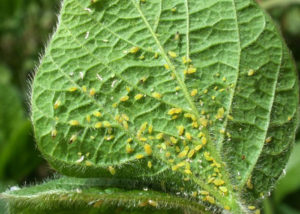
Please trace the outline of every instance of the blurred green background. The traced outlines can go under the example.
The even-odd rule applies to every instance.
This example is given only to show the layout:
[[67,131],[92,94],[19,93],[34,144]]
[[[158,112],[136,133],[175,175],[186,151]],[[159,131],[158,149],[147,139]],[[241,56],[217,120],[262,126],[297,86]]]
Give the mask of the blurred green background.
[[[13,186],[26,184],[40,181],[54,173],[43,159],[35,146],[30,118],[30,84],[35,68],[38,64],[40,56],[54,28],[60,4],[59,0],[0,0],[0,111],[0,191]],[[295,148],[286,170],[286,175],[281,179],[269,198],[265,199],[264,204],[264,213],[269,214],[300,214],[300,132],[298,132]],[[298,68],[300,68],[300,0],[257,0],[270,14],[277,23],[281,30],[284,37],[294,56]]]

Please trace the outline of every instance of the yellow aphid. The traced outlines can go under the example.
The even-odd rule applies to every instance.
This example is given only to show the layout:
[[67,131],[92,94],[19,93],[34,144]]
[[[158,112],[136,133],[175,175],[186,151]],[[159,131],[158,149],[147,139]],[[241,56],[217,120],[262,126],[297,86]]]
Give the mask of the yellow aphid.
[[129,121],[129,117],[125,114],[122,114],[122,118],[127,121]]
[[127,144],[126,147],[126,152],[130,154],[131,153],[134,151],[131,147],[130,144]]
[[134,157],[136,157],[136,159],[140,159],[144,158],[144,155],[142,154],[138,154]]
[[220,186],[224,184],[225,182],[221,179],[216,179],[212,182],[217,186]]
[[168,52],[168,53],[170,57],[175,58],[177,57],[177,54],[175,52],[171,51]]
[[204,118],[200,118],[200,123],[203,127],[207,127],[208,123],[208,120],[207,119],[203,117]]
[[68,123],[72,126],[78,126],[79,125],[79,121],[75,120],[72,120]]
[[234,119],[231,115],[227,115],[227,117],[229,120],[233,120]]
[[83,86],[82,87],[83,92],[87,92],[87,88],[85,85]]
[[139,140],[143,142],[146,142],[147,140],[147,138],[145,137],[140,137]]
[[120,98],[121,103],[122,102],[126,102],[125,101],[129,100],[129,96],[127,95]]
[[114,140],[114,135],[108,135],[110,136],[105,136],[104,139],[108,141],[112,140],[113,138]]
[[97,129],[101,128],[102,126],[102,122],[97,122],[94,127]]
[[198,120],[197,119],[196,116],[190,113],[186,113],[185,112],[184,117],[189,118],[190,118],[194,121]]
[[195,151],[197,151],[202,150],[200,149],[204,146],[202,145],[198,145],[195,147]]
[[267,137],[265,141],[266,143],[270,143],[272,141],[272,137]]
[[190,94],[192,97],[197,95],[198,91],[197,89],[193,89]]
[[158,205],[158,203],[157,202],[152,200],[148,200],[149,205],[154,206],[152,207],[157,207]]
[[179,32],[176,32],[174,38],[175,41],[179,41],[180,40],[180,36]]
[[200,133],[196,136],[199,138],[203,137],[204,136],[206,135],[202,132],[198,132]]
[[224,77],[221,79],[225,82],[227,80],[226,77]]
[[255,73],[256,72],[252,69],[251,68],[248,72],[248,76],[253,76]]
[[251,183],[251,179],[250,177],[247,181],[247,188],[249,189],[253,189],[253,184]]
[[171,140],[172,144],[177,144],[177,139],[174,137],[170,137],[170,142]]
[[224,112],[225,112],[224,108],[219,108],[217,112],[216,119],[222,119],[224,116]]
[[113,103],[112,106],[113,108],[117,108],[118,104],[119,103]]
[[156,135],[156,139],[159,140],[161,140],[163,137],[163,133],[160,133]]
[[70,88],[69,89],[70,92],[75,92],[77,89],[77,87],[72,87]]
[[225,210],[230,210],[231,208],[227,205],[225,206],[224,207]]
[[193,128],[198,128],[199,126],[200,125],[196,122],[198,121],[194,121],[192,124]]
[[181,89],[178,85],[175,89],[177,91],[179,91]]
[[126,91],[129,93],[131,90],[131,88],[127,86],[126,87]]
[[200,191],[199,193],[202,195],[209,195],[209,192],[205,191]]
[[261,214],[260,210],[258,209],[256,210],[255,210],[254,214]]
[[223,127],[222,130],[221,128],[219,132],[222,134],[226,133],[225,132],[225,129]]
[[169,115],[180,114],[182,111],[182,109],[180,108],[171,108],[168,112]]
[[170,68],[169,64],[164,64],[164,66],[166,70],[170,70]]
[[154,57],[156,60],[159,56],[160,55],[156,52],[154,56]]
[[192,136],[188,131],[187,133],[186,131],[185,136],[188,140],[192,140]]
[[103,121],[103,126],[106,128],[110,128],[111,126],[110,122],[106,121]]
[[88,167],[93,165],[94,164],[90,161],[86,160],[85,163],[86,167],[87,165]]
[[183,64],[191,63],[193,61],[191,59],[185,56],[183,56],[182,59]]
[[190,169],[186,169],[184,170],[185,174],[192,174],[192,173]]
[[204,156],[207,161],[212,161],[213,159],[210,155],[210,153],[208,152],[204,152]]
[[179,136],[182,136],[184,132],[185,129],[184,126],[181,125],[176,127],[178,131]]
[[288,116],[288,121],[291,121],[292,119],[292,117],[290,116]]
[[54,128],[51,132],[51,137],[54,138],[57,136],[57,130],[55,129]]
[[122,124],[125,130],[128,130],[129,127],[127,121],[123,121]]
[[254,206],[248,206],[248,209],[251,210],[255,210],[257,208]]
[[58,107],[61,105],[61,101],[59,100],[57,100],[54,105],[54,109],[60,108]]
[[207,138],[205,137],[204,136],[201,140],[202,144],[205,145],[206,145],[207,141]]
[[143,96],[143,94],[138,94],[136,95],[135,95],[134,99],[136,100],[140,100]]
[[139,47],[132,47],[129,51],[129,53],[133,54],[137,53],[140,49]]
[[188,158],[192,158],[195,153],[195,150],[193,149],[189,151],[191,152],[188,153]]
[[219,187],[219,188],[223,193],[227,193],[228,191],[228,189],[226,187],[222,186]]
[[177,171],[179,167],[177,166],[179,165],[175,165],[173,166],[172,167],[172,171]]
[[93,88],[89,90],[91,91],[88,93],[92,96],[94,96],[96,94],[96,90]]
[[170,10],[173,12],[176,12],[177,11],[176,7],[174,7]]
[[153,130],[153,125],[149,125],[148,129],[148,133],[151,134],[152,134]]
[[194,193],[193,191],[191,195],[193,196],[191,197],[197,197],[197,193],[198,194],[195,190]]
[[90,123],[91,121],[91,117],[92,116],[88,115],[86,117],[87,122]]
[[140,61],[141,60],[144,60],[146,58],[144,57],[146,56],[143,55],[139,56]]
[[198,70],[196,68],[191,65],[190,65],[188,69],[187,70],[187,74],[192,74],[196,72]]
[[108,168],[109,172],[113,175],[115,175],[116,171],[114,167],[110,166]]
[[134,140],[132,138],[128,138],[126,141],[126,143],[130,143]]
[[213,100],[217,99],[215,98],[217,97],[213,95],[211,98]]
[[161,99],[162,97],[162,95],[161,94],[157,92],[153,92],[152,95],[153,97],[157,99]]
[[149,160],[147,164],[148,168],[150,168],[151,170],[152,166],[152,162],[150,161]]
[[69,141],[69,143],[72,143],[76,141],[77,139],[77,135],[72,135]]
[[144,132],[146,129],[148,124],[149,123],[145,122],[141,125],[140,130],[140,132]]
[[208,92],[208,89],[206,89],[202,92],[205,94],[209,93]]
[[188,150],[184,150],[178,154],[178,158],[182,158],[186,157],[186,156],[188,152]]
[[172,155],[171,154],[170,152],[166,152],[165,155],[166,158],[168,158]]
[[149,144],[145,144],[144,147],[145,152],[147,155],[151,155],[152,153],[152,149],[150,145]]
[[216,203],[215,202],[215,199],[212,197],[208,195],[208,196],[205,197],[205,200],[212,204]]

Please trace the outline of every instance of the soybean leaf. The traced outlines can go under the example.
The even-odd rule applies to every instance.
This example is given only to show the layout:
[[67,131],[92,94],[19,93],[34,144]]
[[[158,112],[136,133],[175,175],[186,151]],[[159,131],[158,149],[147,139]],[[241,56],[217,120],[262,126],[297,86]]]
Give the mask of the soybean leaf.
[[211,0],[207,1],[185,0],[162,1],[112,0],[91,1],[77,0],[64,0],[62,6],[58,26],[45,53],[33,84],[32,117],[39,149],[54,168],[63,174],[81,177],[133,178],[150,184],[164,183],[165,191],[193,201],[204,201],[207,207],[230,210],[234,213],[258,212],[255,206],[260,203],[259,198],[269,192],[286,165],[294,140],[298,117],[298,86],[294,64],[285,45],[270,18],[251,0]]
[[[25,214],[26,213],[88,213],[105,213],[109,212],[116,213],[157,213],[154,208],[160,208],[162,214],[166,213],[170,213],[196,212],[207,213],[201,205],[195,202],[192,203],[185,199],[167,194],[148,190],[129,190],[113,187],[108,187],[106,182],[104,182],[100,179],[84,179],[63,177],[63,178],[52,180],[39,185],[24,188],[20,190],[10,190],[1,194],[1,198],[10,202],[8,208],[11,213]],[[116,180],[115,183],[121,183]]]

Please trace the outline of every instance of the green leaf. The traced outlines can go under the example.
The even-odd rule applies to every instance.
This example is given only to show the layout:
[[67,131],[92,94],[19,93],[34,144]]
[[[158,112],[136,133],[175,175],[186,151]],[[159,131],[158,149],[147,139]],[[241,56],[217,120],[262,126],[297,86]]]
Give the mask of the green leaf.
[[274,192],[274,195],[276,203],[280,203],[283,198],[287,195],[296,191],[300,189],[300,184],[299,177],[300,171],[299,167],[300,163],[300,156],[299,158],[300,150],[300,144],[298,143],[297,143],[292,153],[286,169],[286,175],[283,176],[279,181]]
[[0,108],[0,181],[10,181],[19,182],[33,170],[41,161],[39,154],[34,147],[32,132],[32,127],[30,121],[25,118],[20,96],[17,90],[10,82],[10,74],[8,70],[1,66],[0,67],[0,74],[1,78],[0,83],[0,99],[1,103]]
[[[182,213],[186,212],[207,213],[202,205],[195,202],[191,202],[185,199],[167,194],[149,190],[129,190],[113,187],[109,187],[107,181],[99,179],[85,179],[64,177],[56,180],[49,181],[40,185],[25,188],[18,190],[9,190],[1,194],[0,198],[10,202],[8,205],[10,213],[58,213],[105,213],[116,210],[122,213],[156,213],[155,209],[158,208],[161,210],[160,214],[169,213]],[[114,184],[122,182],[115,180]]]
[[67,175],[82,177],[132,178],[145,182],[150,185],[164,182],[165,190],[173,194],[178,192],[181,197],[194,201],[205,201],[207,207],[229,209],[234,213],[246,213],[256,209],[260,197],[266,195],[281,174],[286,164],[294,140],[298,117],[298,85],[294,64],[285,45],[270,18],[251,0],[212,0],[199,2],[195,0],[153,1],[136,1],[102,0],[92,4],[88,1],[65,0],[62,6],[59,23],[43,58],[33,84],[32,117],[39,149],[55,169]]

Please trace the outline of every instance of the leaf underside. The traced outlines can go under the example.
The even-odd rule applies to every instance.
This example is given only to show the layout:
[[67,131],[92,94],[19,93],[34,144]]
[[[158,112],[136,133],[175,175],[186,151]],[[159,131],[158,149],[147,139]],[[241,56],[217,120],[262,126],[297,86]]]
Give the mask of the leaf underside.
[[185,0],[174,0],[170,1],[102,0],[93,4],[84,0],[64,0],[62,6],[58,27],[45,53],[33,84],[32,117],[39,149],[56,170],[68,175],[79,177],[104,177],[140,179],[149,183],[165,183],[166,189],[192,201],[203,201],[238,213],[247,212],[248,206],[257,203],[256,199],[266,194],[281,174],[289,156],[293,144],[297,121],[298,87],[295,68],[287,49],[270,18],[251,0],[211,0],[207,1]]

